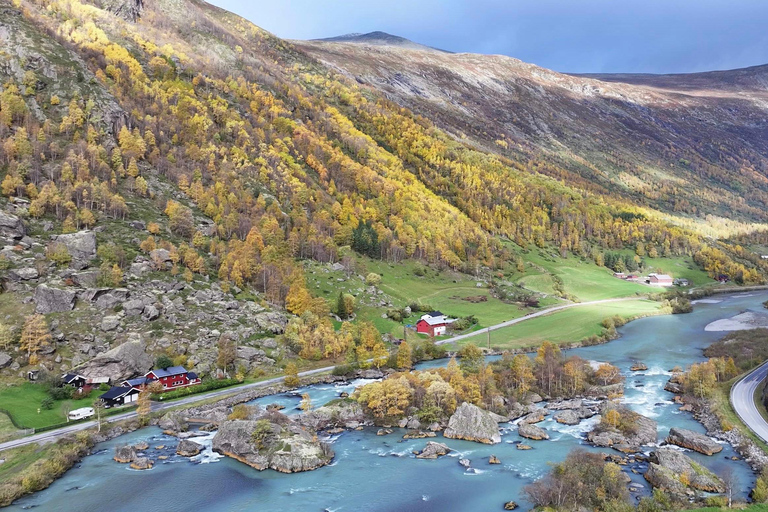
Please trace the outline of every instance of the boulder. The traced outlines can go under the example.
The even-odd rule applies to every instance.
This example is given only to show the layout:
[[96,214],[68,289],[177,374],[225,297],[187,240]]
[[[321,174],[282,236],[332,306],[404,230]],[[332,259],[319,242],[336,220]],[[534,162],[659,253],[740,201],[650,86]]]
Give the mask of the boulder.
[[621,416],[623,425],[632,425],[632,427],[622,430],[608,426],[602,421],[596,425],[594,429],[587,434],[587,439],[596,446],[613,448],[626,453],[641,451],[641,446],[649,445],[655,443],[657,439],[657,423],[653,420],[637,413],[624,406],[605,405],[601,414],[606,414],[610,408],[616,408]]
[[138,457],[130,463],[130,469],[141,470],[151,469],[153,465],[152,461],[147,457]]
[[29,267],[27,268],[23,268],[11,269],[9,272],[9,277],[13,280],[18,281],[35,279],[39,277],[39,273],[36,268]]
[[315,430],[322,430],[333,427],[344,427],[351,426],[353,423],[358,425],[365,424],[370,424],[360,404],[352,400],[341,400],[330,405],[323,406],[308,412],[299,416],[296,420],[299,424]]
[[186,431],[189,426],[184,417],[184,414],[180,411],[176,411],[174,412],[170,412],[164,415],[160,420],[158,426],[165,431],[174,432],[176,433]]
[[553,416],[556,422],[563,424],[570,425],[575,425],[579,423],[582,418],[574,411],[569,409],[567,410],[563,410],[556,413]]
[[526,438],[534,440],[546,440],[550,438],[544,429],[534,424],[520,423],[518,427],[518,432],[520,436]]
[[330,445],[319,441],[316,434],[295,425],[281,425],[277,423],[268,422],[269,428],[259,446],[253,441],[253,433],[259,427],[263,430],[264,424],[259,421],[243,420],[235,420],[222,422],[212,442],[212,448],[216,452],[236,459],[260,471],[269,468],[280,472],[289,473],[313,470],[330,463],[334,455]]
[[146,352],[143,342],[136,340],[124,343],[94,358],[76,369],[77,373],[87,377],[109,377],[113,383],[118,382],[147,372],[152,368],[153,360]]
[[469,468],[471,464],[470,460],[465,458],[461,458],[459,461],[459,465],[460,465],[463,467],[468,469]]
[[668,444],[672,444],[693,450],[706,455],[712,455],[722,451],[722,446],[706,435],[689,430],[673,427],[670,431],[666,441]]
[[72,290],[53,288],[45,284],[39,284],[35,290],[34,297],[34,301],[36,305],[36,312],[42,314],[47,314],[57,312],[64,312],[73,310],[75,305],[76,297],[76,292]]
[[521,423],[532,424],[541,422],[545,420],[547,415],[549,411],[546,409],[540,408],[536,408],[521,419]]
[[416,458],[423,459],[435,459],[441,456],[445,455],[451,451],[451,450],[447,445],[431,441],[426,444],[424,449],[416,455]]
[[641,371],[645,371],[649,368],[644,363],[640,362],[636,362],[630,367],[630,371],[636,372]]
[[160,310],[154,305],[151,304],[144,307],[142,317],[146,321],[153,321],[160,317]]
[[149,254],[151,261],[159,262],[167,265],[172,263],[169,250],[163,249],[153,249]]
[[179,442],[176,451],[177,454],[184,457],[192,457],[198,455],[204,447],[199,444],[187,439],[184,439]]
[[252,319],[253,324],[258,327],[259,330],[263,332],[270,332],[274,334],[281,334],[283,333],[288,322],[287,316],[281,313],[269,311],[256,314]]
[[509,501],[504,504],[504,510],[514,510],[518,508],[518,505],[513,501]]
[[582,400],[578,398],[574,399],[568,400],[563,400],[552,402],[547,405],[547,409],[555,411],[566,410],[573,410],[582,408],[583,404]]
[[516,445],[516,448],[519,450],[530,450],[533,448],[529,445],[528,445],[520,443]]
[[100,327],[104,331],[112,331],[118,328],[120,324],[120,316],[106,316],[102,318]]
[[20,239],[25,235],[26,231],[24,226],[20,218],[2,211],[0,211],[0,234],[16,239]]
[[90,231],[82,231],[78,232],[53,236],[51,238],[56,242],[64,244],[72,258],[77,261],[86,262],[96,257],[96,237],[94,232]]
[[680,383],[672,382],[672,380],[670,380],[665,384],[664,389],[665,390],[674,394],[682,394],[683,392],[683,387]]
[[72,275],[72,281],[78,286],[85,288],[93,288],[97,287],[98,281],[99,271],[85,271],[83,272],[79,272]]
[[113,458],[116,461],[120,463],[131,463],[137,458],[136,449],[134,446],[119,446],[115,448],[115,454]]
[[488,412],[474,405],[464,402],[459,406],[451,417],[448,426],[444,432],[444,437],[449,438],[480,442],[487,444],[495,444],[501,442],[498,424]]
[[4,352],[0,352],[0,369],[6,368],[6,367],[10,366],[13,361],[13,359],[8,353]]
[[706,492],[721,493],[725,491],[725,487],[722,481],[713,473],[680,451],[669,447],[661,447],[650,454],[648,469],[644,475],[645,479],[653,486],[676,494],[685,494],[689,488]]
[[501,462],[495,455],[491,455],[489,458],[489,464],[501,464]]

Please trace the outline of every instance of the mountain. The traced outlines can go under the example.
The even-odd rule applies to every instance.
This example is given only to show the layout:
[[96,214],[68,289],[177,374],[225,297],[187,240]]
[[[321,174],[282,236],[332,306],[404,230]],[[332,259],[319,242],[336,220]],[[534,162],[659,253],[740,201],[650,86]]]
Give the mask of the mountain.
[[307,41],[297,46],[327,65],[366,86],[386,94],[388,98],[426,117],[459,140],[470,140],[479,147],[519,161],[544,160],[568,171],[564,174],[547,170],[544,163],[538,170],[578,186],[629,199],[667,213],[692,219],[713,216],[763,222],[767,219],[768,112],[765,67],[688,75],[611,75],[579,76],[559,73],[501,55],[444,54],[387,46],[367,47],[341,42]]
[[[634,260],[634,253],[693,260],[713,277],[725,274],[740,283],[762,282],[768,262],[725,236],[758,230],[766,216],[765,122],[758,92],[695,94],[560,74],[505,57],[442,53],[381,34],[350,37],[357,42],[287,42],[235,15],[199,0],[20,0],[0,7],[0,280],[0,326],[3,373],[17,377],[36,363],[58,371],[82,365],[94,373],[108,367],[119,376],[162,353],[205,374],[221,369],[262,376],[297,358],[322,359],[380,351],[380,339],[353,330],[335,331],[328,314],[354,303],[373,321],[395,306],[381,291],[364,283],[366,257],[393,265],[413,259],[437,272],[465,272],[487,280],[522,267],[531,247],[547,251],[546,259],[577,258],[585,265]],[[307,277],[340,266],[345,272],[326,299]],[[22,328],[46,335],[45,322],[53,334],[14,344]],[[116,351],[133,354],[129,367],[113,367]],[[354,283],[340,294],[338,282]]]
[[350,43],[366,45],[389,46],[416,50],[433,51],[437,51],[445,53],[452,53],[446,51],[417,43],[405,38],[380,31],[375,31],[367,33],[353,33],[327,38],[316,39],[313,41],[333,43],[335,42],[344,43]]

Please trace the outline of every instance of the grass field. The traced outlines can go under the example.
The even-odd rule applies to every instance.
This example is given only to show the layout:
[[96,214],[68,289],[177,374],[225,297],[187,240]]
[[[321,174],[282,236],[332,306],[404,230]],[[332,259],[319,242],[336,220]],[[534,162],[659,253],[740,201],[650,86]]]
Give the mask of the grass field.
[[719,512],[729,510],[739,510],[747,512],[768,512],[768,504],[753,504],[749,505],[741,504],[734,504],[733,508],[727,509],[729,508],[707,507],[705,508],[691,509],[686,512]]
[[[544,341],[559,343],[577,342],[587,337],[600,334],[603,330],[601,323],[603,319],[617,315],[628,318],[657,314],[662,304],[657,302],[639,299],[591,306],[580,306],[556,312],[491,332],[491,346],[500,349],[509,349],[535,346]],[[459,341],[460,344],[474,343],[483,347],[487,342],[487,333],[480,333],[475,336]]]
[[0,413],[0,443],[4,442],[16,437],[19,431],[13,424],[8,416],[4,413]]
[[0,406],[11,413],[16,423],[26,428],[39,428],[59,423],[66,422],[65,408],[72,410],[82,407],[88,407],[92,405],[96,392],[94,392],[94,397],[89,397],[77,400],[67,400],[54,403],[53,409],[47,410],[41,408],[40,404],[47,396],[43,386],[26,382],[17,386],[11,386],[0,389]]

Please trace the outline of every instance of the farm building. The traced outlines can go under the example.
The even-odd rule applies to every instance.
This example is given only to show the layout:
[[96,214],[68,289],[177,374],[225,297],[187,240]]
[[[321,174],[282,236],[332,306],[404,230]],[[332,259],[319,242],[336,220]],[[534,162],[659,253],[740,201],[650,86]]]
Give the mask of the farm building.
[[648,277],[648,284],[656,286],[660,286],[667,287],[673,285],[673,279],[670,275],[662,274],[651,273]]
[[456,320],[449,318],[440,311],[433,311],[422,316],[416,324],[416,332],[427,334],[432,337],[444,335],[448,326]]
[[113,387],[99,397],[106,408],[120,406],[132,403],[136,401],[140,392],[138,389],[124,386]]
[[145,374],[146,381],[149,382],[157,380],[163,385],[163,391],[166,391],[199,384],[201,381],[196,373],[187,371],[183,366],[175,366],[162,369],[155,369]]

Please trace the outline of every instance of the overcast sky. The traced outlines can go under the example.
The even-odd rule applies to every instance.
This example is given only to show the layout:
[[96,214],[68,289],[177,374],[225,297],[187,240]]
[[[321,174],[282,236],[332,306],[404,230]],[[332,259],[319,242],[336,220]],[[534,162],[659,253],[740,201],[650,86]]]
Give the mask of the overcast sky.
[[386,31],[425,44],[452,51],[503,54],[555,70],[569,72],[641,72],[664,73],[728,69],[768,63],[768,2],[761,0],[381,0],[374,2],[359,0],[209,0],[214,4],[240,14],[257,25],[283,38],[304,39],[328,37],[354,32]]

